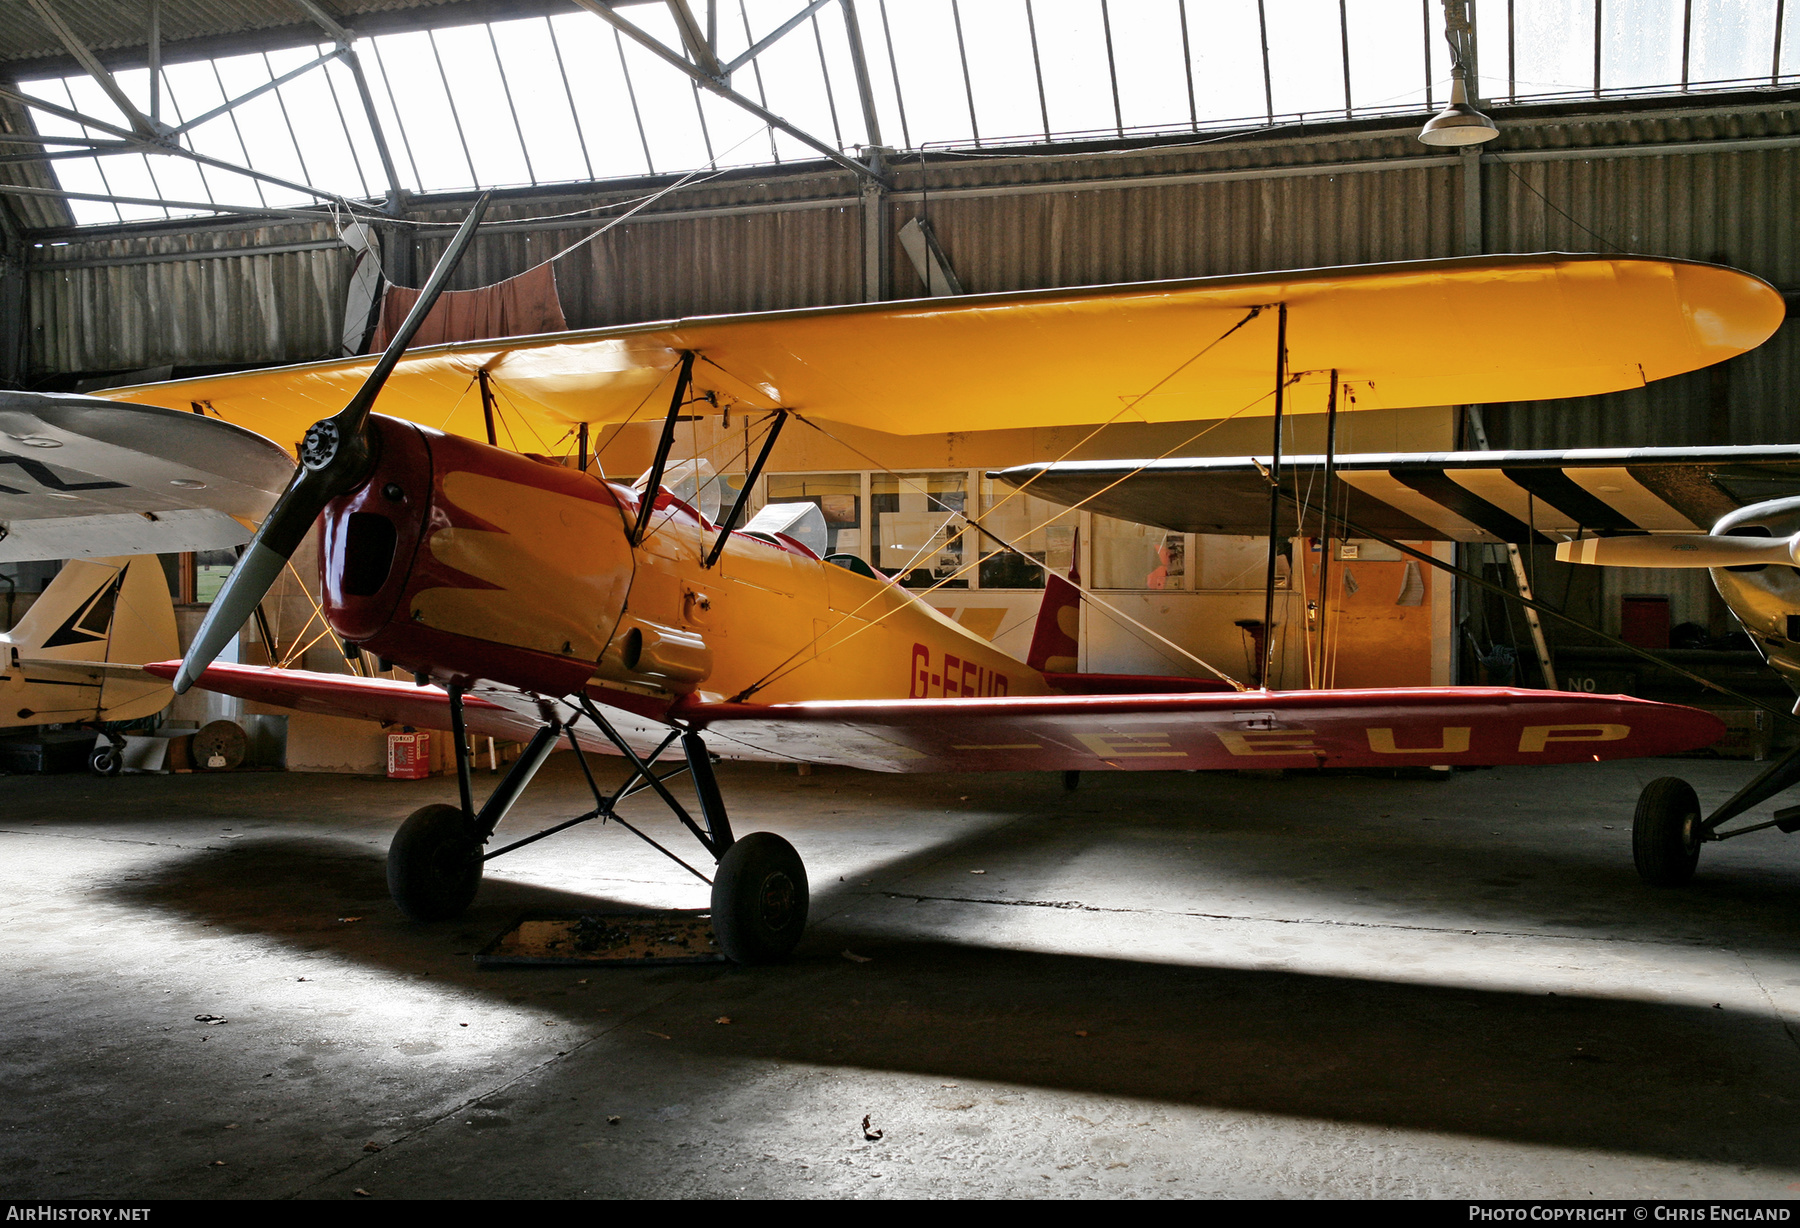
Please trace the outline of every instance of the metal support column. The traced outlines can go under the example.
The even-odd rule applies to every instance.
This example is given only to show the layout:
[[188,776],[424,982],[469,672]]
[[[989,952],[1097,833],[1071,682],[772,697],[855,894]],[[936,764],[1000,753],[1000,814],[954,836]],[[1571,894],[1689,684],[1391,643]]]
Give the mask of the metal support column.
[[452,727],[452,733],[460,801],[463,813],[473,822],[475,818],[463,702],[464,691],[461,685],[454,683],[447,687]]
[[889,281],[889,263],[891,243],[883,151],[878,147],[869,150],[870,167],[881,177],[864,182],[861,191],[863,262],[863,301],[872,302],[884,299]]
[[0,387],[24,387],[28,357],[28,302],[26,269],[27,249],[20,231],[5,204],[0,202]]

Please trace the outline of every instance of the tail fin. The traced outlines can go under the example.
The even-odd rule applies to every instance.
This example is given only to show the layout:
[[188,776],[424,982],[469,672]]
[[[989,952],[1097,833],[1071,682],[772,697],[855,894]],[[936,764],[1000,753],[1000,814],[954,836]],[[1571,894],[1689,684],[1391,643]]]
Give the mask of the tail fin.
[[[12,664],[23,663],[40,675],[47,667],[67,684],[69,678],[82,677],[99,690],[98,697],[89,696],[88,719],[127,720],[154,713],[168,702],[168,686],[161,680],[142,673],[109,671],[99,668],[65,677],[59,670],[87,665],[135,666],[179,657],[177,629],[167,581],[156,555],[69,561],[11,632],[0,636]],[[45,720],[68,720],[74,717],[51,713],[46,702],[36,714]]]
[[1027,658],[1027,665],[1044,673],[1074,673],[1079,667],[1079,641],[1080,591],[1074,584],[1051,572],[1047,577],[1046,588]]
[[172,604],[161,565],[155,556],[70,560],[5,638],[25,656],[73,661],[107,661],[136,664],[170,659],[179,654]]

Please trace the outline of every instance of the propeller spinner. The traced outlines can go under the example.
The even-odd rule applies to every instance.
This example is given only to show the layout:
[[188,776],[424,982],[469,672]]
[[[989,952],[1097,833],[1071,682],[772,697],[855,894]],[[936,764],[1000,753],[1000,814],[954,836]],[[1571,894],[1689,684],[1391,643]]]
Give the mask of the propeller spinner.
[[479,197],[440,259],[425,287],[373,370],[342,411],[309,427],[300,449],[300,465],[214,601],[173,682],[175,693],[185,693],[231,640],[266,595],[316,519],[333,500],[355,489],[368,475],[375,462],[374,434],[368,428],[368,418],[378,394],[455,270],[488,206],[491,192]]

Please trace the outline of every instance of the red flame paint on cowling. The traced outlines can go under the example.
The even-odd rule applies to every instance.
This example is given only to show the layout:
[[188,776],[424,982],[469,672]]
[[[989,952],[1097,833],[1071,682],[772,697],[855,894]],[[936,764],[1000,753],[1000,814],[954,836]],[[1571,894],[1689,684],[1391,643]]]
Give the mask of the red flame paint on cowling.
[[[326,618],[343,638],[409,671],[467,684],[481,678],[552,696],[580,691],[591,676],[594,662],[476,638],[420,624],[412,619],[413,598],[426,588],[493,588],[489,582],[450,568],[435,558],[428,545],[432,533],[447,527],[495,528],[449,502],[442,487],[446,473],[470,472],[603,506],[619,515],[620,500],[608,484],[569,468],[378,415],[370,417],[380,433],[381,452],[375,470],[361,487],[329,505],[324,514],[321,584]],[[358,512],[382,514],[393,522],[398,537],[389,575],[371,596],[356,596],[345,585],[351,515]],[[388,486],[398,486],[401,502],[386,493]]]

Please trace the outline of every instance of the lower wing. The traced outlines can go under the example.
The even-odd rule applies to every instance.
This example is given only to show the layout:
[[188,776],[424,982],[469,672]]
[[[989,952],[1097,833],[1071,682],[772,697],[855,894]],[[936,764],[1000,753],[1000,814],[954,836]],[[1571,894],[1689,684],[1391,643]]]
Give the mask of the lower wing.
[[[769,705],[683,702],[670,712],[681,724],[705,731],[715,752],[729,757],[808,762],[886,771],[1146,770],[1547,764],[1652,756],[1698,749],[1722,736],[1724,723],[1705,711],[1627,697],[1503,688],[1462,687],[1315,691],[1014,697],[989,699],[829,701]],[[441,689],[395,681],[237,665],[214,665],[199,680],[202,688],[297,710],[442,729],[449,725],[448,697]],[[567,719],[568,707],[519,692],[485,687],[467,696],[464,715],[472,733],[512,740],[526,740],[551,712]],[[614,711],[622,733],[640,745],[658,729],[657,723]],[[148,665],[152,674],[171,678],[179,662]],[[610,749],[584,725],[583,747]]]

